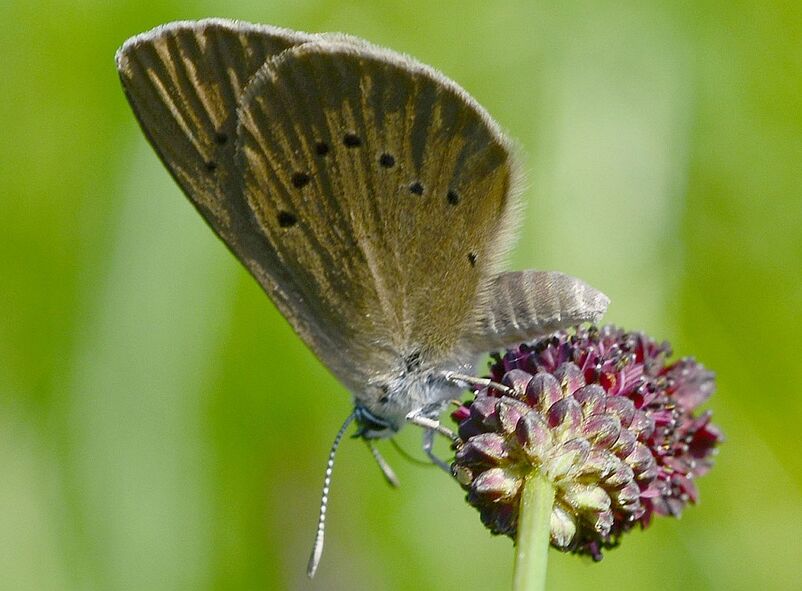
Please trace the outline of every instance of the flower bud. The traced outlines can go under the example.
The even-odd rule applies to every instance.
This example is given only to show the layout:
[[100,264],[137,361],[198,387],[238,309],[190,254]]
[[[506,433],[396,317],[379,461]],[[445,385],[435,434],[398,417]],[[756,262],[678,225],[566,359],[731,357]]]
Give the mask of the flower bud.
[[715,388],[712,373],[688,357],[668,365],[671,350],[667,343],[658,343],[641,333],[627,333],[613,326],[576,328],[494,356],[490,379],[512,389],[514,397],[487,386],[451,415],[460,426],[453,471],[457,480],[467,492],[467,501],[479,510],[482,521],[492,532],[515,538],[521,491],[526,477],[535,471],[550,480],[556,493],[550,521],[552,547],[601,559],[603,550],[617,546],[622,535],[637,525],[646,528],[654,515],[679,515],[688,503],[695,503],[698,495],[695,479],[709,470],[717,445],[723,440],[719,430],[710,423],[710,413],[694,414],[698,405],[708,400]]

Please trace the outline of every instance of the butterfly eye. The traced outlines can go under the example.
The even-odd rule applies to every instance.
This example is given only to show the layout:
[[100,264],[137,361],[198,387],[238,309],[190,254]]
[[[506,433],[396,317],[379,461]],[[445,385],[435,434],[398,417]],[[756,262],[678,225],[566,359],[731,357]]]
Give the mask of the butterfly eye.
[[358,425],[358,430],[354,437],[363,437],[368,439],[382,437],[387,431],[396,430],[389,421],[377,416],[364,407],[358,404],[354,410],[354,414]]

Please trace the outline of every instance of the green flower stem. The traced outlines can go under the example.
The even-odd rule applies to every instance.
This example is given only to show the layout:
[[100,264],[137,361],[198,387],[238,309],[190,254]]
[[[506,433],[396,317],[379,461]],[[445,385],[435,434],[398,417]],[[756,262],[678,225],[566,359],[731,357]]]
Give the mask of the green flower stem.
[[521,503],[518,521],[513,587],[513,591],[541,591],[545,589],[548,552],[550,537],[550,520],[555,494],[553,485],[539,473],[533,473],[526,479],[521,497]]

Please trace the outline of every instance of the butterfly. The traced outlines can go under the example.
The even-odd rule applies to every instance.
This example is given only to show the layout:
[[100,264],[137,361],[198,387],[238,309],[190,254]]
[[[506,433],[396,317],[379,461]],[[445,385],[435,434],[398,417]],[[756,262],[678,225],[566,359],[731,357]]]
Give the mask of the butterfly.
[[357,422],[359,435],[368,441],[394,435],[407,421],[426,427],[425,449],[435,462],[430,445],[442,411],[473,378],[475,361],[484,353],[602,316],[609,299],[581,280],[553,271],[502,272],[503,256],[512,244],[520,211],[521,170],[511,142],[484,109],[452,80],[411,58],[344,34],[306,34],[276,27],[217,19],[170,23],[129,39],[118,51],[116,61],[124,91],[150,143],[196,209],[263,288],[303,341],[353,395],[355,409],[339,432],[331,452],[324,489],[325,504],[336,445],[352,419]]

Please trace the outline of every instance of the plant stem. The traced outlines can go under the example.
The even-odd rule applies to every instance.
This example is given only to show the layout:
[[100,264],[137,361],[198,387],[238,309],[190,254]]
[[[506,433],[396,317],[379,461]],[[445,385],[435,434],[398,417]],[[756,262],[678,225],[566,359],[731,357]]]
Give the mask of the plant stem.
[[537,472],[527,477],[522,494],[518,522],[513,587],[513,591],[545,591],[547,561],[550,536],[550,518],[553,506],[555,492],[551,483]]

